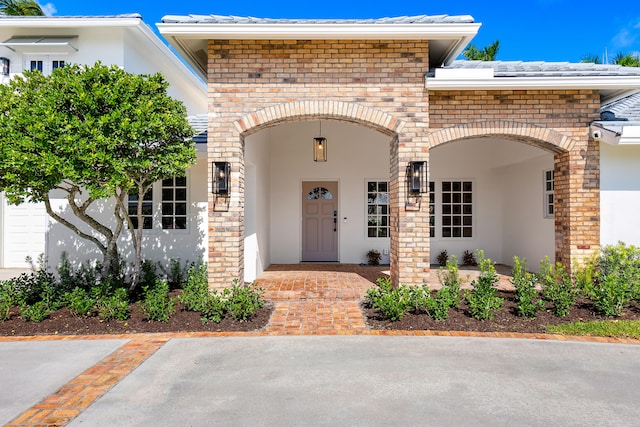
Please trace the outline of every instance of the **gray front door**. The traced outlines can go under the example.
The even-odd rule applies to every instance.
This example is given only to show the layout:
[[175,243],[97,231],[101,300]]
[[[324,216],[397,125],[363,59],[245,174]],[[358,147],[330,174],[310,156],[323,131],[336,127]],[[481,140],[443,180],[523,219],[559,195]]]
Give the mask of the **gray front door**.
[[338,223],[337,219],[338,199],[338,182],[303,182],[302,190],[302,261],[333,262],[338,260]]

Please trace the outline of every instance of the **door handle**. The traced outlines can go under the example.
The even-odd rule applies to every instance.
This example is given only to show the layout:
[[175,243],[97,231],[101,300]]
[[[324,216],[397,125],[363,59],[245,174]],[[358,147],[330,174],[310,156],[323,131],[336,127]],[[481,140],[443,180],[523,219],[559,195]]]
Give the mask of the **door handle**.
[[333,220],[334,224],[334,230],[332,231],[336,232],[337,230],[337,219],[335,216]]

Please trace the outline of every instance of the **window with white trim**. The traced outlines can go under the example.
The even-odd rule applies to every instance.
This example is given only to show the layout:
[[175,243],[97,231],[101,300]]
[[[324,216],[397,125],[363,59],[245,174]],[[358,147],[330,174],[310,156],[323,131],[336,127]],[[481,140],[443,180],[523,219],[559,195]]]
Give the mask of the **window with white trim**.
[[544,218],[554,218],[554,170],[548,170],[544,172]]
[[435,237],[435,220],[436,216],[435,211],[435,182],[431,181],[428,183],[429,187],[429,215],[430,235],[431,239]]
[[390,203],[389,192],[389,185],[387,181],[367,181],[367,237],[374,238],[386,238],[390,237],[389,225],[390,221],[389,207]]
[[187,178],[186,177],[178,177],[162,180],[162,200],[161,205],[162,215],[161,219],[162,229],[179,229],[183,230],[187,228]]
[[441,186],[442,191],[441,196],[442,213],[441,211],[441,229],[443,238],[473,238],[473,185],[471,181],[442,181]]
[[58,68],[63,68],[66,64],[65,60],[59,59],[60,58],[53,59],[47,56],[43,57],[27,57],[25,60],[25,69],[31,71],[39,71],[46,75],[50,75],[52,71]]
[[[153,229],[153,190],[151,187],[145,194],[143,198],[142,209],[143,229]],[[138,200],[137,188],[133,188],[134,194],[130,193],[128,196],[128,213],[132,221],[134,228],[137,229],[139,225],[137,216]]]

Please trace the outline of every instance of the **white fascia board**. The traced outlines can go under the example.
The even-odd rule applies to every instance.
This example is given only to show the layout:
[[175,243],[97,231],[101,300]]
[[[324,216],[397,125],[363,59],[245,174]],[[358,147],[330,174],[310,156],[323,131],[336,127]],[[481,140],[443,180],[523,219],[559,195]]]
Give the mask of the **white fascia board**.
[[635,124],[637,125],[624,126],[620,138],[619,144],[623,145],[628,144],[636,144],[634,145],[640,144],[640,124]]
[[335,39],[358,40],[370,39],[379,40],[428,40],[472,37],[476,35],[480,25],[475,23],[459,24],[373,24],[369,25],[357,24],[324,24],[320,23],[308,24],[252,24],[158,23],[159,32],[164,35],[185,38],[261,40],[265,39],[284,40],[304,40],[311,39],[330,40]]
[[429,90],[491,90],[514,89],[545,90],[556,89],[640,89],[640,76],[601,76],[599,77],[501,77],[468,79],[464,80],[458,79],[449,79],[425,78],[425,87]]
[[107,18],[91,17],[48,17],[46,18],[40,18],[0,19],[0,28],[4,27],[19,28],[73,28],[94,27],[98,26],[103,27],[122,27],[139,25],[142,20],[141,18],[128,17],[116,18],[111,17]]

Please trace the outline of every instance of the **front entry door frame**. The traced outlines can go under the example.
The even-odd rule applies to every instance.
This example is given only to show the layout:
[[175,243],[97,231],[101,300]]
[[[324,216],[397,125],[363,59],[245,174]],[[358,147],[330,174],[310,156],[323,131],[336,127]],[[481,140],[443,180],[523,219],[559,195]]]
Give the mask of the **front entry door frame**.
[[[302,225],[301,236],[301,262],[339,262],[339,234],[340,224],[338,220],[340,207],[339,200],[339,180],[309,180],[302,181],[301,202],[301,221]],[[314,197],[308,197],[315,189],[323,189],[323,191],[316,193]]]

